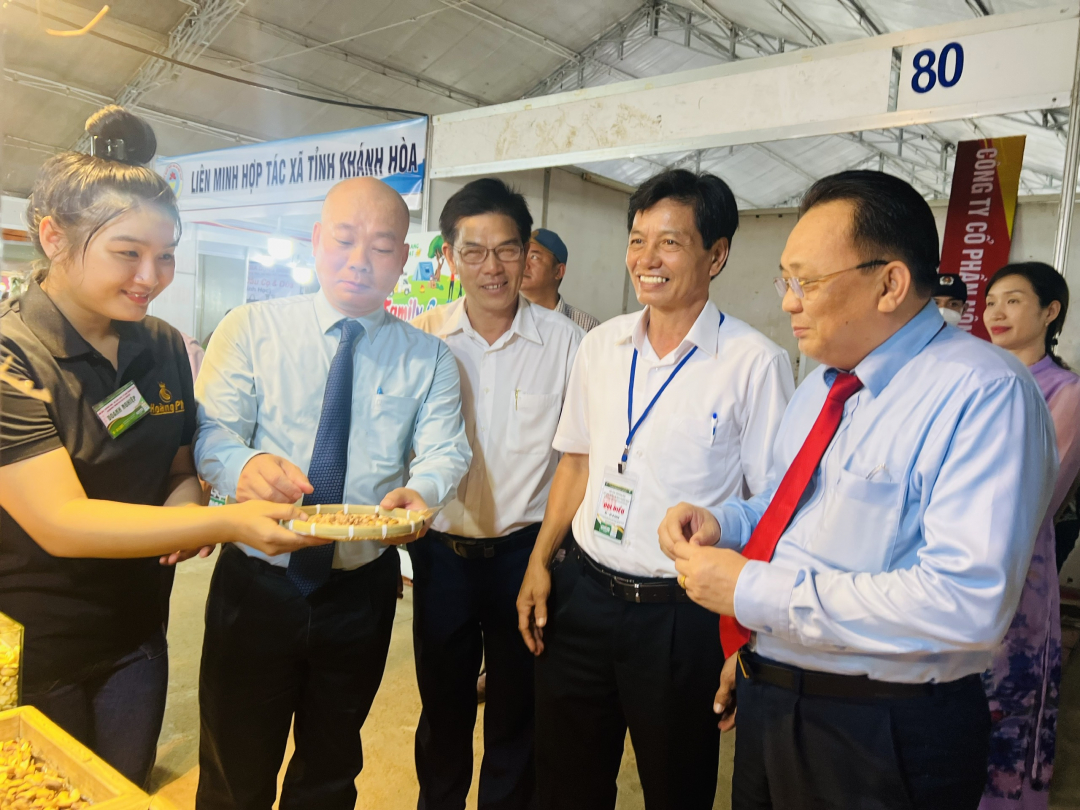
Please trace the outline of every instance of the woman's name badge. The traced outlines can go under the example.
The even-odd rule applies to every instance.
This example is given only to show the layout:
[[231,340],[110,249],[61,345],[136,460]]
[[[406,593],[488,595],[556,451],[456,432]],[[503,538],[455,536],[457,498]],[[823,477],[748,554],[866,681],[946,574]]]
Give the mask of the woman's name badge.
[[130,382],[94,406],[94,410],[105,426],[111,436],[115,439],[150,412],[150,408],[134,383]]
[[596,535],[621,545],[625,542],[625,533],[634,491],[637,485],[637,479],[609,467],[605,471],[594,522],[593,530]]

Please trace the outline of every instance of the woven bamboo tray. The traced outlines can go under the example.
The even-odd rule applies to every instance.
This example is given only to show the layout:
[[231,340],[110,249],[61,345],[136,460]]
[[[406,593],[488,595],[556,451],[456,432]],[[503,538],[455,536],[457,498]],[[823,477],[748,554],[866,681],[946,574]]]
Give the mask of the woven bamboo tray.
[[7,740],[18,738],[30,741],[34,756],[46,762],[85,797],[91,800],[93,810],[147,810],[151,801],[149,796],[127,780],[117,771],[31,705],[0,712],[0,739]]
[[282,525],[297,533],[340,541],[361,540],[382,540],[410,535],[419,531],[426,521],[433,517],[439,510],[429,509],[420,511],[400,509],[385,510],[380,507],[368,505],[328,505],[327,504],[298,507],[308,514],[332,514],[341,513],[363,515],[378,515],[396,518],[404,522],[392,525],[372,526],[338,525],[296,520],[282,521]]

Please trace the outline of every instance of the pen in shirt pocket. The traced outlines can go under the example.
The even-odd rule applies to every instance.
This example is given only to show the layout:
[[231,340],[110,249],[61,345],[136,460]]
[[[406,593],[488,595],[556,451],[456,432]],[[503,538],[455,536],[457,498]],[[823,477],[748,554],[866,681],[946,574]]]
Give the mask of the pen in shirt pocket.
[[381,395],[383,394],[383,390],[381,386],[380,385],[377,389],[376,393],[377,395]]
[[711,419],[711,436],[712,440],[716,440],[715,439],[718,423],[718,413],[713,413]]
[[879,473],[888,473],[887,467],[885,463],[881,463],[872,469],[865,477],[868,481],[872,479]]

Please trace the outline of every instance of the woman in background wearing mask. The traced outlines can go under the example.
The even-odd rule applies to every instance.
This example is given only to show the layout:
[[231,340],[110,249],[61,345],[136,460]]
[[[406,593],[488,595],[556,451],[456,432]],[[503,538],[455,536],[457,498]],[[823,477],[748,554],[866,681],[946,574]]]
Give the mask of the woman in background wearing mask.
[[967,290],[966,285],[959,274],[939,274],[936,288],[933,297],[936,305],[947,324],[956,326],[960,324],[967,307]]
[[91,155],[66,151],[49,159],[42,168],[27,206],[32,235],[45,260],[24,293],[0,306],[0,354],[7,366],[0,411],[0,609],[26,626],[22,665],[24,703],[34,705],[138,785],[148,785],[166,700],[168,661],[163,622],[172,580],[159,570],[212,544],[239,540],[272,555],[312,544],[277,523],[300,515],[292,506],[256,501],[211,509],[198,506],[202,496],[190,446],[196,426],[192,375],[183,339],[177,330],[146,313],[149,303],[172,282],[180,221],[175,196],[163,179],[146,166],[157,148],[153,131],[139,118],[114,105],[97,112],[85,125],[93,143]]
[[1055,427],[1061,469],[1046,518],[1040,529],[1017,613],[984,678],[993,719],[988,780],[979,810],[1047,808],[1054,756],[1058,695],[1061,673],[1061,628],[1053,520],[1080,469],[1080,378],[1053,352],[1068,312],[1069,290],[1063,277],[1050,266],[1036,261],[1007,265],[992,276],[987,287],[984,321],[994,344],[1011,352],[1029,368],[1047,401]]

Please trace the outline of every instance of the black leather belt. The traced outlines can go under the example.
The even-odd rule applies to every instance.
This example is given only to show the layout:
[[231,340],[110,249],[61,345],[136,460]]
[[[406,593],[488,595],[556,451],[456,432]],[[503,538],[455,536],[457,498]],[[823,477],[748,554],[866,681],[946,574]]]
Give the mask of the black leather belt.
[[530,546],[534,544],[541,525],[537,522],[502,537],[494,538],[469,538],[431,530],[428,535],[445,546],[464,559],[488,559],[500,554]]
[[630,576],[603,566],[576,547],[570,553],[578,559],[585,574],[598,583],[614,597],[630,602],[642,604],[655,604],[689,602],[689,598],[674,578],[646,578]]
[[739,663],[744,677],[754,681],[771,685],[806,696],[853,700],[885,700],[906,699],[953,692],[966,686],[973,679],[978,680],[979,675],[971,675],[954,681],[942,683],[901,683],[873,680],[865,676],[844,675],[803,669],[775,663],[755,654],[739,651]]

